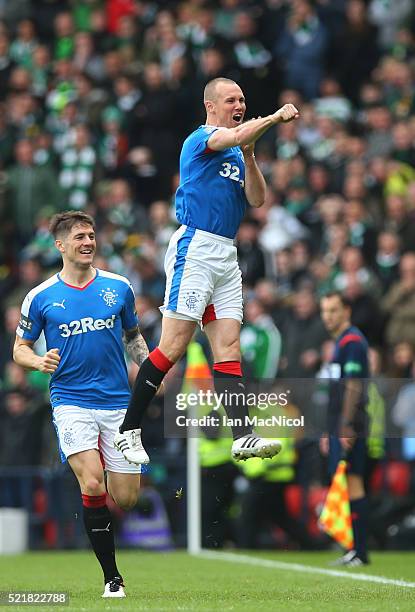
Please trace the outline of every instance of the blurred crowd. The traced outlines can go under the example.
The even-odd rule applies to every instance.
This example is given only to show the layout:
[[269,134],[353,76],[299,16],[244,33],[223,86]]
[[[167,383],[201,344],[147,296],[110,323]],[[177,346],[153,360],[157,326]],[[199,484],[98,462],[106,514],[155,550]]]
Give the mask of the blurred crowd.
[[[142,331],[151,349],[157,345],[160,329],[159,307],[164,295],[163,257],[170,237],[175,230],[174,201],[181,143],[189,132],[204,121],[203,88],[210,79],[223,75],[239,82],[247,98],[247,118],[266,115],[288,101],[300,108],[300,120],[273,128],[257,144],[255,155],[268,184],[265,206],[249,211],[236,239],[245,289],[247,333],[243,342],[248,371],[258,377],[313,377],[320,373],[328,354],[327,335],[318,316],[318,298],[331,289],[343,291],[353,304],[353,321],[366,335],[376,355],[376,374],[399,378],[412,377],[415,350],[415,11],[411,0],[132,0],[0,0],[0,368],[1,398],[0,465],[45,465],[57,461],[47,406],[47,381],[41,373],[26,373],[10,360],[21,300],[30,289],[58,270],[60,259],[47,228],[52,213],[68,209],[85,210],[96,218],[98,247],[97,266],[128,276],[135,288]],[[254,334],[259,330],[273,340],[265,361]],[[155,446],[165,444],[156,427],[150,430]],[[45,430],[42,446],[32,432]]]

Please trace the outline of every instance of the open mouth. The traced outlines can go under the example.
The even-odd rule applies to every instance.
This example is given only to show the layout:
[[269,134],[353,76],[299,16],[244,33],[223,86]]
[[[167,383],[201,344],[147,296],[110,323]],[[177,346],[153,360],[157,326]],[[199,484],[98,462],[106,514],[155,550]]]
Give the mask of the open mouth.
[[85,249],[80,251],[81,254],[89,255],[93,253],[93,250],[91,249]]
[[240,123],[242,120],[242,113],[235,113],[232,117],[233,121],[237,122],[235,123]]

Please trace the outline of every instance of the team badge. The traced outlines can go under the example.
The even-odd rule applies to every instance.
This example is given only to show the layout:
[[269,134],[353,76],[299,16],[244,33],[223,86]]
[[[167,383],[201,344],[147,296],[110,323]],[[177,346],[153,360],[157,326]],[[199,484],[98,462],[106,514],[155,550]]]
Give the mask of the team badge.
[[186,295],[185,303],[189,311],[193,312],[196,310],[197,304],[201,301],[196,291],[189,291]]
[[110,307],[114,306],[117,302],[118,294],[113,290],[109,288],[106,288],[101,290],[100,295],[103,299],[107,306]]
[[72,446],[75,444],[75,440],[74,435],[71,428],[65,430],[63,437],[64,444],[67,446]]

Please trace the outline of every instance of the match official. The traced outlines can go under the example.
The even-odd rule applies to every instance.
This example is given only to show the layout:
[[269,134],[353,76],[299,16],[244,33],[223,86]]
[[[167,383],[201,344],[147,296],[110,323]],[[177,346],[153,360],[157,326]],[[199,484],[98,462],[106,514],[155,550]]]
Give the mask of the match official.
[[366,453],[367,415],[366,409],[367,401],[367,379],[369,375],[368,352],[368,342],[359,329],[351,325],[351,308],[347,300],[341,293],[333,292],[323,297],[320,303],[322,320],[327,330],[335,340],[334,352],[330,365],[330,388],[328,413],[329,427],[329,438],[325,437],[321,438],[321,449],[324,454],[328,452],[330,473],[333,475],[340,459],[345,458],[347,462],[347,480],[354,539],[354,549],[346,552],[335,564],[353,567],[368,564],[367,543],[367,519],[368,507],[364,484]]

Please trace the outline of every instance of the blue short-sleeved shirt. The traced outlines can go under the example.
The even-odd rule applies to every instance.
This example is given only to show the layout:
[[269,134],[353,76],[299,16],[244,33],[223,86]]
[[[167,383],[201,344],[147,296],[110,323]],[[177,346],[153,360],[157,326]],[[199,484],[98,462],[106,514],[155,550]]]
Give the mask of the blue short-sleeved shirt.
[[361,431],[366,422],[367,386],[367,379],[369,375],[368,354],[368,344],[366,339],[359,329],[354,326],[349,326],[336,340],[332,361],[330,365],[330,391],[329,410],[330,430],[333,434],[336,430],[342,413],[343,399],[345,386],[344,380],[350,378],[356,378],[362,380],[362,391],[360,396],[357,400],[357,409],[355,417],[355,425],[357,430]]
[[68,404],[88,408],[113,410],[127,407],[130,394],[121,330],[129,330],[138,326],[133,289],[128,280],[122,276],[97,269],[95,278],[82,288],[74,287],[66,283],[56,274],[30,291],[22,304],[21,318],[16,332],[21,338],[35,342],[43,332],[45,336],[47,349],[58,348],[61,362],[49,381],[52,407]]
[[176,215],[179,222],[184,225],[233,239],[236,235],[247,206],[247,201],[244,188],[245,184],[245,167],[243,155],[239,146],[231,147],[221,151],[209,150],[208,143],[209,138],[213,132],[220,128],[205,125],[200,127],[188,136],[183,145],[180,160],[180,184],[176,193]]

